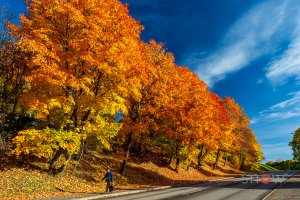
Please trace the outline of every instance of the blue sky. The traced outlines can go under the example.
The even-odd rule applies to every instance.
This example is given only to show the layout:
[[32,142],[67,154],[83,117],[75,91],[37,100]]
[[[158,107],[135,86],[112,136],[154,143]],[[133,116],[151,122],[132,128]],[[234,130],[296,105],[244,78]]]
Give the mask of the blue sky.
[[[191,0],[187,1],[177,0],[122,0],[130,4],[130,13],[146,27],[141,36],[146,41],[153,39],[165,43],[167,49],[175,54],[177,64],[187,66],[199,75],[209,86],[211,90],[222,96],[232,96],[243,107],[251,120],[251,125],[259,141],[262,145],[266,160],[288,159],[292,158],[290,148],[288,144],[292,137],[291,133],[300,127],[300,1],[294,0],[232,0],[228,1],[220,0]],[[4,4],[2,0],[0,5],[7,4],[14,13],[24,13],[25,7],[22,0],[7,0]]]

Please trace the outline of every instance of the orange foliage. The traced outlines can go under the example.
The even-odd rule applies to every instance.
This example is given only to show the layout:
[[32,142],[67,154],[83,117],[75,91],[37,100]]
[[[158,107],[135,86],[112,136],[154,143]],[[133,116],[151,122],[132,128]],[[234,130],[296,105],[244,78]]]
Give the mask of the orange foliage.
[[[28,14],[20,17],[21,26],[9,24],[13,35],[17,37],[16,45],[31,57],[27,60],[28,72],[25,77],[26,82],[24,92],[21,98],[21,104],[27,109],[27,113],[42,121],[41,126],[43,134],[33,129],[21,131],[15,140],[18,154],[34,152],[39,156],[51,154],[62,148],[71,153],[77,152],[81,142],[91,135],[97,138],[102,147],[109,148],[113,139],[124,140],[124,135],[132,135],[135,142],[151,145],[153,141],[164,140],[170,149],[175,150],[176,159],[189,158],[198,151],[199,146],[205,146],[207,150],[220,150],[236,154],[244,148],[243,152],[247,152],[246,157],[256,157],[252,161],[257,161],[261,153],[260,148],[253,133],[249,127],[249,120],[239,105],[231,98],[223,99],[209,90],[204,82],[200,80],[198,76],[187,68],[176,65],[174,56],[165,50],[162,44],[152,41],[145,43],[140,40],[140,33],[142,29],[138,22],[129,15],[127,7],[117,0],[27,0],[28,6]],[[47,151],[40,153],[38,147],[34,143],[35,136]],[[121,112],[124,116],[120,124],[116,122],[115,116]],[[29,148],[26,144],[33,144]]]

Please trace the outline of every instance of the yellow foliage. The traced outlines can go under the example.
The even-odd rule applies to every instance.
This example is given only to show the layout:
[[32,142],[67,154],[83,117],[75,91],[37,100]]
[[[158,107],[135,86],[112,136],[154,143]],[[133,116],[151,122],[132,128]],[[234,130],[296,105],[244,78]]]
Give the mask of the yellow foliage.
[[[87,137],[89,134],[96,135],[100,142],[105,148],[109,148],[109,141],[116,135],[121,125],[111,122],[117,112],[127,113],[125,98],[130,95],[138,97],[140,96],[138,87],[142,86],[137,78],[141,58],[139,38],[142,28],[137,21],[129,15],[127,6],[116,0],[79,0],[63,1],[41,0],[27,0],[28,6],[28,13],[20,17],[21,26],[9,24],[13,35],[20,39],[15,43],[20,49],[33,55],[27,62],[30,70],[26,78],[26,90],[21,98],[21,104],[31,112],[35,114],[34,117],[45,121],[48,127],[54,127],[58,132],[51,129],[37,130],[31,129],[20,132],[14,142],[17,146],[15,153],[32,153],[40,157],[48,157],[57,146],[67,149],[73,152],[77,149],[77,136],[79,132]],[[44,153],[38,153],[38,148],[43,148]],[[36,145],[32,142],[35,140],[39,141]]]
[[71,154],[75,153],[79,150],[80,144],[82,137],[82,135],[76,132],[59,130],[53,130],[48,128],[43,130],[29,129],[21,131],[18,134],[13,140],[13,144],[17,147],[12,151],[15,155],[19,156],[22,154],[28,154],[36,156],[40,158],[50,158],[56,150],[60,147],[66,150]]

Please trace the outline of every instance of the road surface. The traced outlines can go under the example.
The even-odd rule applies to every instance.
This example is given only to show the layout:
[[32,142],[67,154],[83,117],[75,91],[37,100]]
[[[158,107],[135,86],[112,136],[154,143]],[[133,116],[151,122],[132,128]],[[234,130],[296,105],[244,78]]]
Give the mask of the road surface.
[[[296,172],[280,171],[282,172],[274,172],[266,174],[256,175],[244,175],[243,177],[224,180],[222,181],[217,181],[213,183],[200,184],[189,186],[172,188],[163,190],[147,192],[117,197],[110,198],[108,199],[115,200],[166,200],[170,199],[175,200],[200,200],[198,199],[208,200],[256,200],[264,198],[276,188],[287,183],[284,183],[290,178],[294,176]],[[272,197],[269,194],[268,200]]]
[[295,199],[300,200],[300,173],[297,173],[296,175],[289,179],[286,183],[282,184],[279,188],[275,190],[266,197],[265,200],[279,200],[283,199],[288,200],[293,200]]

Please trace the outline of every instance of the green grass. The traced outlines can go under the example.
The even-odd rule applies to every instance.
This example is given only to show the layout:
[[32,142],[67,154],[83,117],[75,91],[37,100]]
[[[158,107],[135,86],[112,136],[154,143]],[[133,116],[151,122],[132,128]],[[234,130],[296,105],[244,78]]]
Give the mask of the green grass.
[[262,170],[267,171],[279,171],[277,169],[265,164],[261,164],[259,165]]

